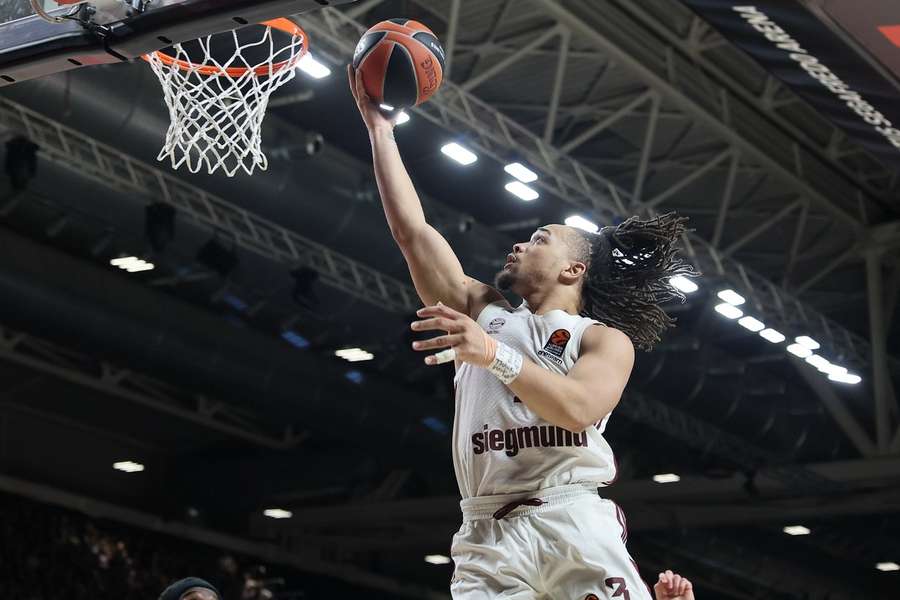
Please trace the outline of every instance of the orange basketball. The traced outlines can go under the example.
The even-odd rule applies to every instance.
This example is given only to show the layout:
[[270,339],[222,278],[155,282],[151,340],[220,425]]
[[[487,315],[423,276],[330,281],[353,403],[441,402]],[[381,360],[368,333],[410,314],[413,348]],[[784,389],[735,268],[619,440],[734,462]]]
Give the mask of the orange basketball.
[[360,70],[366,92],[371,99],[380,104],[386,104],[398,109],[418,105],[428,100],[438,89],[442,83],[445,54],[439,40],[429,28],[417,21],[406,19],[391,19],[379,23],[368,30],[361,38],[354,52],[353,67]]

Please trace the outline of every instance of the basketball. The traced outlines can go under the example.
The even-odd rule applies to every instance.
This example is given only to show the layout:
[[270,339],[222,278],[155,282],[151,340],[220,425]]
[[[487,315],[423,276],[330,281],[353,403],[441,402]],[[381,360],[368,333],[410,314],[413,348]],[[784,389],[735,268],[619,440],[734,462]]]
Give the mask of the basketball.
[[361,38],[354,53],[353,68],[361,70],[365,91],[371,99],[380,104],[386,104],[398,109],[418,105],[428,100],[439,88],[442,82],[445,54],[439,40],[429,28],[417,21],[406,19],[391,19],[379,23],[368,30]]

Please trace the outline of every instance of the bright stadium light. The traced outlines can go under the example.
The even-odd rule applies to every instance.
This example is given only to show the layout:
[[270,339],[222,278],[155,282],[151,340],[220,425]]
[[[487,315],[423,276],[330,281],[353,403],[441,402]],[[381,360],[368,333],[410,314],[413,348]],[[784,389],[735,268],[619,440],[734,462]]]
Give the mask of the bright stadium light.
[[722,300],[732,305],[737,306],[744,304],[746,302],[745,298],[740,295],[734,291],[730,289],[726,289],[718,292],[717,296]]
[[532,183],[538,179],[538,175],[519,162],[507,164],[504,168],[505,171],[523,183]]
[[799,336],[795,338],[795,342],[811,350],[816,350],[820,348],[820,344],[813,339],[807,336]]
[[790,344],[787,348],[788,352],[789,352],[800,358],[808,358],[813,354],[812,350],[805,346],[798,343]]
[[293,515],[291,511],[286,510],[278,508],[272,508],[270,509],[265,509],[263,512],[264,516],[275,519],[290,519]]
[[378,107],[385,111],[391,112],[395,110],[395,107],[391,105],[385,103],[381,103]]
[[694,293],[700,288],[690,279],[680,275],[678,275],[669,279],[670,285],[685,293]]
[[410,121],[410,115],[404,111],[400,111],[397,115],[395,122],[396,125],[402,125]]
[[666,473],[662,474],[658,474],[653,476],[653,481],[657,483],[672,483],[680,481],[680,476],[676,474],[672,473]]
[[120,462],[115,462],[113,465],[113,469],[129,473],[141,472],[145,470],[145,468],[143,464],[132,461],[122,461]]
[[323,79],[331,74],[331,69],[327,66],[313,57],[309,52],[298,61],[297,66],[299,69],[311,77],[317,79]]
[[564,223],[568,226],[584,230],[590,233],[595,233],[599,230],[599,226],[585,218],[578,215],[572,215],[565,219]]
[[426,563],[437,565],[448,564],[452,562],[451,558],[444,555],[436,554],[434,555],[426,555],[424,559]]
[[888,562],[880,562],[876,564],[876,569],[880,571],[888,572],[893,571],[900,571],[900,564],[890,561]]
[[441,149],[442,153],[463,165],[468,165],[472,164],[478,160],[478,156],[455,142],[444,145]]
[[110,264],[131,273],[153,270],[155,265],[134,256],[129,256],[110,260]]
[[830,364],[828,360],[821,356],[816,354],[813,354],[804,359],[806,362],[819,370],[823,372],[826,367]]
[[772,343],[779,343],[783,342],[786,338],[784,335],[776,330],[770,328],[766,328],[759,332],[759,335],[768,341]]
[[800,525],[796,525],[792,526],[787,526],[783,528],[783,532],[789,535],[795,536],[802,535],[809,535],[811,532],[811,530],[804,526]]
[[859,384],[863,379],[858,375],[849,373],[829,373],[828,379],[832,381],[853,385]]
[[765,327],[764,323],[751,316],[746,316],[737,321],[740,325],[753,332],[758,332],[766,328]]
[[727,318],[731,319],[735,319],[739,318],[744,315],[741,310],[737,308],[733,305],[728,303],[722,303],[715,306],[715,310],[719,313]]
[[525,201],[532,201],[538,198],[539,196],[538,192],[526,185],[518,181],[508,183],[505,187],[505,189],[516,196]]
[[368,361],[374,359],[374,355],[360,348],[348,348],[335,351],[335,355],[349,362],[353,362]]

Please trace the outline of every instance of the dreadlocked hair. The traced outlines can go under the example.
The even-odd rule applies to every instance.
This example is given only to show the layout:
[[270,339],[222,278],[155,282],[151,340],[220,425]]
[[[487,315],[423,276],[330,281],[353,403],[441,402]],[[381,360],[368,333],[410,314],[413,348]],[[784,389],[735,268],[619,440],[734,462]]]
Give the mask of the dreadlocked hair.
[[582,304],[580,314],[621,330],[631,339],[636,348],[649,352],[659,340],[662,333],[675,324],[675,319],[666,314],[659,305],[676,298],[684,303],[685,295],[668,282],[675,276],[697,277],[699,273],[676,257],[678,250],[676,242],[687,230],[684,224],[689,220],[672,212],[647,220],[632,217],[615,227],[605,227],[598,233],[580,232],[590,246],[587,272],[582,289]]

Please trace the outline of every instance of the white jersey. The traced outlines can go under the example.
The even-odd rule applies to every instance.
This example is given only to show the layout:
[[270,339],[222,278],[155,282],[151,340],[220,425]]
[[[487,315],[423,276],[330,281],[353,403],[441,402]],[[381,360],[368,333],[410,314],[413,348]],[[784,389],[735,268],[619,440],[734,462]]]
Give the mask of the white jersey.
[[[455,375],[455,415],[453,439],[453,460],[462,498],[531,491],[576,483],[590,483],[602,486],[612,483],[617,474],[613,452],[603,435],[608,417],[578,434],[555,426],[537,416],[492,374],[483,368],[463,363]],[[516,310],[496,303],[487,306],[476,320],[489,335],[521,352],[527,358],[548,370],[564,375],[573,367],[578,357],[582,334],[589,327],[600,322],[556,309],[542,315],[533,314],[524,302]]]

